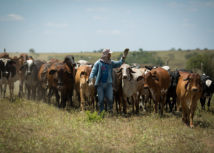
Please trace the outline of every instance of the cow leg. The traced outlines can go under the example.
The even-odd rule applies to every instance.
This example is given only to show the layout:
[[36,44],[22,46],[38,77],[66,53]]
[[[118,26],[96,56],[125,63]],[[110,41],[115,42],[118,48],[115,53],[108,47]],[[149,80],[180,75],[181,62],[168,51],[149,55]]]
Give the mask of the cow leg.
[[136,114],[139,114],[139,101],[138,96],[140,99],[140,96],[135,95],[134,97],[136,109]]
[[36,98],[36,87],[33,86],[31,89],[32,89],[32,93],[31,97],[33,97],[30,99],[36,100],[35,96]]
[[127,114],[127,97],[124,96],[124,98],[122,98],[123,108],[123,113],[126,114]]
[[22,97],[23,91],[23,82],[20,78],[19,91],[19,98]]
[[[2,92],[2,84],[0,84],[0,98],[1,100]],[[1,81],[1,80],[0,79],[0,81]]]
[[176,99],[177,111],[178,113],[180,110],[180,101],[177,97]]
[[161,115],[163,115],[163,111],[164,105],[166,98],[166,94],[164,94],[163,96],[162,94],[161,103]]
[[80,108],[82,112],[84,109],[85,101],[84,96],[84,94],[81,88],[80,91],[80,95],[81,101]]
[[201,105],[201,109],[205,110],[205,104],[206,98],[205,97],[201,97],[200,100]]
[[9,84],[10,95],[10,99],[12,102],[13,96],[14,84],[14,82],[12,82]]
[[[73,94],[70,94],[69,95],[70,106],[73,107],[73,99],[72,101]],[[71,91],[68,93],[72,92],[73,93],[73,91]]]
[[47,89],[42,89],[42,91],[43,101],[46,102],[46,97]]
[[213,95],[211,95],[208,100],[207,107],[208,105],[208,110],[209,112],[210,103],[212,96]]
[[54,91],[56,99],[56,100],[58,107],[59,108],[60,108],[59,103],[59,101],[60,97],[57,89],[55,88],[54,87]]
[[3,99],[5,99],[5,95],[7,86],[7,83],[4,84],[3,95]]
[[190,112],[190,117],[189,115],[190,119],[190,128],[193,128],[194,127],[193,122],[194,113],[196,108],[197,104],[193,105],[192,105],[190,109],[191,109]]
[[132,102],[132,111],[134,115],[134,109],[135,101],[133,96],[131,96]]

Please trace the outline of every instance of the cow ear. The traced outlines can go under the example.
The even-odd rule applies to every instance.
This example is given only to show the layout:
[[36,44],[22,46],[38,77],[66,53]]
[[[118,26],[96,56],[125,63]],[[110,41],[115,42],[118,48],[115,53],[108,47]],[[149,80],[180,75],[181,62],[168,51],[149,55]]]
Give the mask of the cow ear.
[[82,73],[81,71],[80,77],[83,75],[87,74],[86,73],[84,70]]
[[68,78],[72,79],[72,73],[70,73],[66,71],[67,75]]
[[137,82],[143,79],[143,76],[139,76],[137,79]]
[[115,73],[121,73],[122,72],[122,68],[121,68]]
[[57,70],[50,70],[49,73],[49,75],[54,75]]
[[188,77],[182,80],[185,81],[189,80],[189,76],[190,74],[187,76]]
[[25,67],[26,65],[27,67],[27,63],[25,63],[20,67],[20,71],[22,71]]
[[130,67],[130,72],[133,73],[137,73],[135,72],[134,72]]

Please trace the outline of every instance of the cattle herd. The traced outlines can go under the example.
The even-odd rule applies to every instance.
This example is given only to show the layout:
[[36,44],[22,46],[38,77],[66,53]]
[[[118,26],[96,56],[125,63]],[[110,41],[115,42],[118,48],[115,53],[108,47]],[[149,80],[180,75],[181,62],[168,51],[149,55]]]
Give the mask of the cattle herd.
[[[211,97],[214,91],[214,85],[213,78],[202,73],[202,75],[183,69],[171,71],[168,65],[166,66],[160,67],[141,65],[136,66],[136,63],[132,66],[124,63],[122,66],[113,70],[113,84],[114,100],[116,103],[116,111],[127,114],[127,104],[132,104],[132,111],[138,113],[139,113],[139,107],[146,111],[146,104],[152,100],[154,104],[154,113],[159,112],[162,116],[164,107],[164,105],[167,112],[169,107],[170,114],[173,111],[182,111],[182,120],[193,129],[193,119],[198,100],[200,99],[202,109],[205,109],[205,102],[208,97],[208,101],[207,105],[209,111]],[[10,97],[11,101],[13,98],[14,82],[19,81],[19,97],[23,97],[26,93],[27,99],[42,100],[46,102],[47,97],[50,104],[50,98],[55,94],[57,106],[60,108],[65,108],[67,104],[73,106],[72,100],[74,99],[73,93],[75,90],[81,112],[88,107],[94,111],[94,101],[96,101],[96,107],[98,106],[97,93],[95,86],[94,88],[95,79],[91,82],[87,82],[94,65],[84,60],[80,60],[76,64],[73,55],[67,55],[62,62],[55,58],[54,58],[47,62],[43,60],[34,60],[33,57],[26,54],[20,54],[20,57],[10,57],[8,53],[2,53],[0,56],[0,98],[1,100],[3,90],[3,99],[5,96],[7,85],[9,85]],[[23,85],[25,85],[25,94],[23,91]],[[48,91],[48,95],[46,96],[47,91]]]

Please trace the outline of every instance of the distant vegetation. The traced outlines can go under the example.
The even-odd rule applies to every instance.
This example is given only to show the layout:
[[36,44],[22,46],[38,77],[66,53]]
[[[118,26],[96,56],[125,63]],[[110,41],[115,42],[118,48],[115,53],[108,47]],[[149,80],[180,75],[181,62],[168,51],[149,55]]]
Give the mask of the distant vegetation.
[[192,53],[187,54],[186,53],[185,58],[188,59],[197,55],[199,54],[195,52]]
[[[130,52],[125,61],[128,64],[134,63],[145,64],[151,64],[159,66],[161,66],[165,63],[162,59],[161,57],[157,56],[155,58],[154,54],[156,53],[147,52],[142,50],[144,49],[140,48],[139,51]],[[118,57],[118,61],[123,55],[123,53],[121,53]]]
[[214,77],[214,54],[212,53],[206,53],[202,54],[199,54],[190,58],[189,59],[186,64],[186,69],[201,69],[201,64],[202,62],[204,66],[203,67],[203,72],[207,75],[212,76],[210,77]]

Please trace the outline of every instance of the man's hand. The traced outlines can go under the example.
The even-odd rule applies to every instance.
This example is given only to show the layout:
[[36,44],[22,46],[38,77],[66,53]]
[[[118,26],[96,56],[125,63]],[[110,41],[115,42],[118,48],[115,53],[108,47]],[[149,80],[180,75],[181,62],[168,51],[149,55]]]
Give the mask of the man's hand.
[[127,57],[129,50],[127,47],[124,51],[123,55],[123,59],[125,59]]

